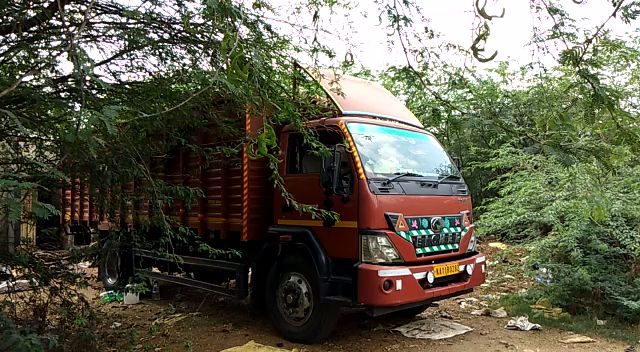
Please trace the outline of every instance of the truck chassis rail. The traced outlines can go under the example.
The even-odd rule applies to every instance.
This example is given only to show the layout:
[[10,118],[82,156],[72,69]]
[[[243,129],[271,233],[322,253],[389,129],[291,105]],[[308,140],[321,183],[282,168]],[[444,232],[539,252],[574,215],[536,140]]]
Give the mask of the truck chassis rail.
[[173,274],[163,273],[150,271],[142,268],[135,268],[135,272],[145,276],[153,280],[168,282],[187,286],[200,289],[227,296],[242,298],[248,296],[248,279],[249,267],[247,264],[189,256],[175,255],[171,255],[171,257],[163,257],[156,255],[150,251],[137,249],[133,251],[134,263],[139,261],[135,259],[148,259],[173,263],[177,261],[180,265],[184,265],[206,271],[225,271],[235,273],[235,287],[231,288],[226,285],[216,284],[209,282],[196,279]]

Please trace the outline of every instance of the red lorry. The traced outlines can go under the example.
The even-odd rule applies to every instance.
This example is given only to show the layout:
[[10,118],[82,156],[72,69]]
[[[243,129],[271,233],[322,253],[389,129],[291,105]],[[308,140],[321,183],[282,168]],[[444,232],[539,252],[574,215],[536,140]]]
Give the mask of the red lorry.
[[[153,168],[156,177],[171,183],[201,188],[205,195],[189,207],[175,204],[168,213],[218,248],[236,249],[241,255],[238,259],[219,260],[186,251],[181,251],[179,270],[169,264],[174,258],[141,249],[131,249],[131,259],[120,251],[106,252],[100,271],[105,286],[109,288],[124,284],[134,269],[154,280],[162,280],[244,298],[248,296],[254,305],[266,307],[277,329],[284,337],[293,341],[312,343],[326,338],[335,326],[341,307],[361,307],[373,316],[396,312],[415,315],[435,301],[467,293],[485,281],[485,257],[477,252],[469,191],[457,168],[439,142],[399,100],[377,83],[346,76],[337,77],[325,72],[318,81],[340,113],[335,116],[307,121],[307,127],[316,131],[318,139],[332,151],[330,157],[318,158],[297,130],[289,126],[277,131],[281,153],[280,172],[287,190],[300,202],[338,213],[339,221],[321,220],[291,209],[269,180],[271,174],[265,161],[250,159],[245,149],[240,158],[221,157],[205,165],[197,154],[182,150]],[[63,191],[62,223],[90,224],[97,216],[91,206],[90,192],[76,184]],[[246,115],[243,122],[244,132],[252,136],[262,130],[262,118]],[[211,127],[194,137],[203,145],[216,144],[215,128]],[[129,210],[144,217],[148,203]],[[176,271],[191,271],[198,275],[175,275]]]

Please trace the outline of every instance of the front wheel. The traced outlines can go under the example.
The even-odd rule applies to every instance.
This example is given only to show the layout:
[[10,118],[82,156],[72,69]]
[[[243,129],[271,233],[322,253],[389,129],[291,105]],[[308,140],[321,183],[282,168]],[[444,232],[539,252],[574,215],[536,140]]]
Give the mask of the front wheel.
[[329,303],[321,302],[319,288],[319,279],[314,267],[302,256],[298,254],[292,254],[284,258],[280,263],[273,266],[269,273],[266,294],[266,301],[272,321],[279,332],[287,339],[294,342],[313,343],[323,340],[334,330],[339,314],[339,307]]

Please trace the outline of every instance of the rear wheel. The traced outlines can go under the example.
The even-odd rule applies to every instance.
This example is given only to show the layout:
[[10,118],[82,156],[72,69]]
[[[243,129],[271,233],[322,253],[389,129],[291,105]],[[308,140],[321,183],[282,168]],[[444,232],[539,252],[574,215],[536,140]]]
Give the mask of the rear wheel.
[[339,307],[325,302],[321,302],[319,290],[319,279],[315,269],[303,256],[295,253],[284,258],[280,263],[273,266],[270,271],[267,284],[266,297],[267,306],[271,317],[278,331],[287,339],[295,342],[308,343],[314,343],[323,340],[334,330],[339,314]]
[[103,256],[100,267],[100,272],[103,285],[106,290],[111,290],[123,288],[128,282],[129,278],[131,275],[130,264],[131,264],[127,257],[125,257],[120,249],[108,242],[103,247]]

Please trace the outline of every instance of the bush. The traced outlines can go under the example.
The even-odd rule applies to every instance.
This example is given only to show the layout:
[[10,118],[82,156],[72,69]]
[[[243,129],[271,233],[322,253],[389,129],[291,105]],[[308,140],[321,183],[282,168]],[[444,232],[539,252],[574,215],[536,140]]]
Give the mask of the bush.
[[87,352],[96,350],[96,339],[95,335],[96,319],[94,313],[85,297],[79,290],[87,286],[84,277],[73,270],[71,265],[80,258],[71,258],[49,253],[40,253],[29,250],[23,250],[14,254],[0,254],[0,262],[7,264],[16,274],[15,280],[28,280],[31,284],[31,290],[12,292],[0,296],[0,351],[80,351]]
[[[514,149],[506,148],[496,153],[493,160],[484,165],[490,168],[507,168],[511,170],[490,185],[499,190],[499,197],[492,200],[483,208],[479,223],[479,227],[483,233],[496,235],[505,240],[525,243],[531,252],[529,262],[548,269],[554,277],[551,284],[540,288],[555,306],[559,306],[574,314],[587,314],[601,317],[605,314],[635,322],[640,321],[640,201],[640,186],[637,182],[640,178],[640,167],[633,166],[633,158],[621,158],[610,171],[599,166],[597,162],[580,162],[570,165],[561,164],[556,158],[540,154],[532,155]],[[618,156],[630,155],[623,150]]]

